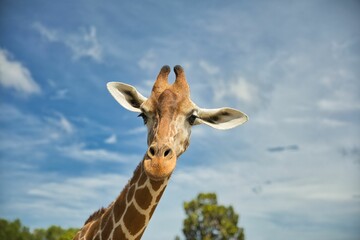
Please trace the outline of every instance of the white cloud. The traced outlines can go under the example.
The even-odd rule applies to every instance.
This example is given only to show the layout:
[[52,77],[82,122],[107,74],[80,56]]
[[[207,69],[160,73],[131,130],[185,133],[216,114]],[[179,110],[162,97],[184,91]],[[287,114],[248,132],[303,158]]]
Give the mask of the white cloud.
[[199,65],[207,74],[212,75],[219,73],[220,71],[219,67],[213,65],[204,60],[201,60],[199,63]]
[[75,132],[75,127],[64,115],[60,113],[56,113],[57,117],[46,117],[47,122],[49,127],[56,129],[60,129],[61,130],[67,134],[69,134],[69,135]]
[[100,148],[95,148],[91,149],[86,147],[84,143],[80,143],[82,144],[74,144],[70,146],[63,147],[59,147],[58,150],[64,155],[76,160],[83,161],[88,163],[92,163],[98,161],[104,161],[124,163],[134,161],[141,159],[141,157],[136,155],[126,155],[115,152]]
[[323,99],[318,101],[318,106],[321,110],[333,112],[338,112],[355,111],[359,111],[360,109],[360,102],[354,101],[347,101],[343,99]]
[[97,32],[96,27],[92,26],[88,29],[80,29],[80,32],[76,33],[69,33],[61,32],[57,30],[51,29],[43,25],[42,23],[37,22],[33,24],[34,29],[38,31],[44,38],[51,42],[58,42],[62,43],[66,46],[72,51],[74,59],[87,58],[85,57],[91,58],[97,62],[101,62],[103,57],[102,47],[99,42],[97,36]]
[[[8,104],[2,104],[0,107],[0,119],[1,123],[7,126],[16,126],[10,128],[2,129],[0,135],[2,135],[0,143],[0,150],[5,149],[7,154],[17,154],[32,156],[35,160],[35,155],[38,154],[42,155],[54,145],[59,140],[63,139],[69,134],[64,134],[64,130],[61,124],[60,118],[56,118],[44,117],[44,119],[37,116],[22,111],[18,108]],[[16,150],[21,148],[21,151]]]
[[322,118],[320,121],[320,123],[330,127],[339,127],[346,126],[348,123],[347,122],[335,119],[327,118]]
[[38,22],[37,22],[33,24],[33,27],[44,37],[48,40],[52,42],[59,41],[59,33],[57,31],[49,29],[40,23]]
[[63,88],[65,87],[59,86],[59,84],[57,82],[52,79],[48,79],[47,81],[48,85],[54,90],[50,93],[50,99],[53,100],[63,100],[68,98],[69,90],[68,88]]
[[5,190],[9,195],[15,198],[15,200],[4,202],[0,210],[2,216],[6,215],[12,212],[20,212],[24,211],[34,216],[31,223],[25,221],[25,225],[30,224],[33,228],[36,221],[46,218],[50,213],[52,217],[51,224],[56,224],[67,227],[81,227],[88,217],[102,206],[106,207],[117,197],[131,176],[131,172],[128,177],[120,174],[93,174],[88,176],[70,177],[62,176],[46,173],[40,173],[33,170],[28,170],[21,173],[15,173],[21,175],[21,178],[14,180],[10,183],[17,186],[16,191],[10,187]]
[[[94,200],[100,195],[99,192],[109,193],[113,194],[113,198],[115,199],[117,193],[123,186],[118,186],[117,182],[118,183],[123,183],[124,187],[128,179],[120,175],[110,174],[105,174],[103,175],[89,176],[68,178],[63,181],[59,182],[52,181],[46,182],[39,186],[35,186],[28,190],[28,194],[39,197],[43,198],[50,199],[56,203],[59,204],[67,202],[73,202],[77,206],[83,203],[92,198]],[[110,203],[103,202],[104,206],[105,205]],[[71,194],[76,192],[76,195]]]
[[112,134],[112,135],[107,138],[106,138],[104,142],[108,144],[115,144],[117,141],[117,136],[114,134]]
[[296,117],[298,118],[292,117],[287,117],[283,119],[282,122],[289,124],[303,125],[318,124],[329,127],[338,127],[345,126],[350,123],[348,123],[348,122],[332,118],[320,117]]
[[345,71],[339,70],[342,74],[338,73],[332,77],[328,77],[326,81],[322,81],[322,84],[324,84],[328,91],[326,95],[321,98],[317,99],[317,105],[320,110],[328,112],[337,112],[341,113],[360,110],[360,100],[358,92],[358,86],[356,86],[357,78],[353,76]]
[[67,89],[61,89],[59,90],[58,90],[54,93],[56,94],[50,97],[53,100],[63,100],[67,98],[69,90]]
[[243,77],[238,77],[237,79],[228,81],[219,80],[213,81],[212,86],[214,94],[215,101],[222,102],[226,101],[228,99],[236,99],[240,102],[252,106],[257,106],[261,103],[261,99],[259,90],[257,86],[251,83]]
[[74,128],[72,124],[69,121],[69,120],[62,115],[60,115],[60,117],[59,121],[60,125],[65,132],[69,134],[73,133],[74,132]]
[[131,135],[135,135],[139,134],[146,133],[147,129],[145,126],[139,126],[141,127],[136,127],[136,128],[128,130],[126,133],[126,134]]
[[241,77],[233,84],[233,85],[229,87],[229,89],[233,96],[236,97],[240,100],[244,101],[246,103],[253,103],[257,104],[259,101],[259,95],[258,88],[245,79]]
[[156,61],[157,59],[157,57],[154,50],[150,50],[145,53],[145,54],[138,62],[139,67],[145,70],[154,71],[158,66]]
[[84,30],[82,34],[82,35],[75,34],[70,36],[66,41],[65,39],[65,44],[70,48],[71,48],[74,54],[74,58],[77,59],[84,57],[88,57],[92,58],[97,61],[102,61],[102,48],[98,41],[97,37],[96,28],[92,25],[89,30],[89,31]]
[[5,50],[0,48],[0,84],[7,88],[12,88],[19,92],[27,95],[32,94],[37,94],[41,92],[40,86],[34,81],[29,70],[19,62],[11,59],[11,55]]

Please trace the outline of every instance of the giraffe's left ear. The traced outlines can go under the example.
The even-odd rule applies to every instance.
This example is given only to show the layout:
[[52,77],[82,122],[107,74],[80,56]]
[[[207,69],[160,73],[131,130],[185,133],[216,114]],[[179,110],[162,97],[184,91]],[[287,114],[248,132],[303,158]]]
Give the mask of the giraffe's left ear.
[[107,84],[107,88],[111,94],[116,100],[117,102],[125,108],[131,111],[136,112],[141,112],[140,107],[143,102],[147,100],[147,98],[140,94],[136,89],[136,88],[130,85],[119,82],[110,82],[108,83]]
[[230,108],[221,108],[217,109],[199,109],[198,111],[197,118],[194,124],[198,124],[203,123],[217,129],[224,130],[233,128],[244,123],[248,120],[248,116],[244,113],[238,110]]

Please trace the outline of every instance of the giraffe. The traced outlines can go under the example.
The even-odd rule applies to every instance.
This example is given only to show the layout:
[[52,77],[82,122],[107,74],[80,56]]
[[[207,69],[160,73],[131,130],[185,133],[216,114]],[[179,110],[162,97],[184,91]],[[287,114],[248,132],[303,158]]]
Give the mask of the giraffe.
[[107,208],[103,208],[92,214],[74,238],[74,240],[105,240],[140,239],[145,230],[150,219],[155,210],[175,168],[178,157],[188,148],[192,125],[205,124],[217,129],[223,130],[235,127],[246,122],[248,118],[245,113],[231,108],[205,109],[198,107],[190,98],[190,89],[185,77],[185,73],[182,67],[178,65],[174,67],[176,79],[173,84],[168,83],[168,76],[171,68],[165,64],[161,69],[154,84],[149,98],[144,97],[133,86],[118,82],[109,82],[106,87],[118,103],[128,110],[139,113],[148,129],[147,143],[148,148],[142,160],[135,170],[133,176],[116,199]]

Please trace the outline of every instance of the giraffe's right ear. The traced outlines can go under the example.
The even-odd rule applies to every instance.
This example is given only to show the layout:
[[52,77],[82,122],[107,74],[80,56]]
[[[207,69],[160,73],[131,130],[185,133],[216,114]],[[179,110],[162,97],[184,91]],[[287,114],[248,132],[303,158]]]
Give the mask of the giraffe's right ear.
[[108,83],[107,84],[107,88],[111,94],[116,100],[117,102],[125,108],[131,111],[136,112],[141,112],[140,107],[143,102],[147,100],[147,98],[140,94],[136,89],[136,88],[130,85],[119,82],[110,82]]

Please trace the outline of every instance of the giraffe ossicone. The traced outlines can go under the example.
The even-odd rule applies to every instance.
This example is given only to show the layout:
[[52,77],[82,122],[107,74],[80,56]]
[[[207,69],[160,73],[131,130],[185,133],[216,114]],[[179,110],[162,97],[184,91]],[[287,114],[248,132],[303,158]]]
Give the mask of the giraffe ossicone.
[[197,106],[190,98],[190,88],[186,80],[185,71],[178,65],[173,68],[176,76],[174,83],[170,84],[167,79],[170,72],[170,66],[163,66],[160,71],[152,89],[150,97],[146,98],[132,86],[124,83],[116,82],[107,83],[107,88],[118,103],[128,110],[140,113],[148,130],[147,140],[148,148],[132,177],[118,197],[106,208],[95,212],[85,223],[83,227],[73,239],[79,240],[107,240],[140,239],[167,185],[169,179],[175,168],[178,157],[188,148],[192,125],[205,124],[220,130],[230,129],[244,123],[248,120],[247,115],[240,111],[232,108],[204,109]]

